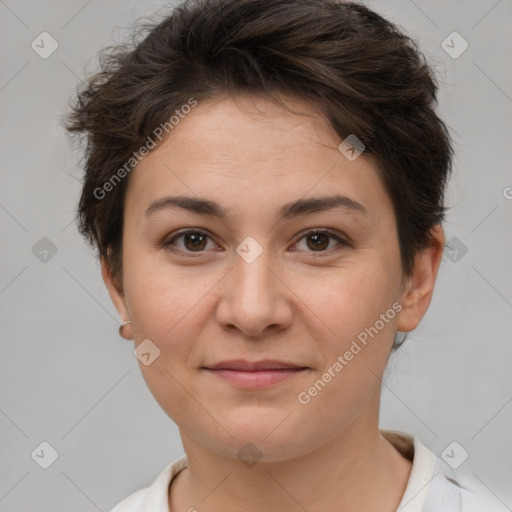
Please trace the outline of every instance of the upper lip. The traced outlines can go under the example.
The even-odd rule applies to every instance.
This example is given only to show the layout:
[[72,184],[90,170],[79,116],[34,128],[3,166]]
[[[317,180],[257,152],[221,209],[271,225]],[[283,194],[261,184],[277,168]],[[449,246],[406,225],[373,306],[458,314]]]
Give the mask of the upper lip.
[[240,359],[236,360],[221,361],[215,365],[204,367],[208,369],[219,370],[254,371],[287,369],[302,369],[307,367],[299,365],[294,363],[283,361],[266,359],[258,361],[252,362]]

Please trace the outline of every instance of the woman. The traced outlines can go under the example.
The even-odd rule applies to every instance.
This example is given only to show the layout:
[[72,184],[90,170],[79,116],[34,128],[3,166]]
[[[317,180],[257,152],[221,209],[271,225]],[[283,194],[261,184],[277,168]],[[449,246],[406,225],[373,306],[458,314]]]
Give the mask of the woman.
[[501,510],[497,505],[481,504],[473,494],[459,486],[442,461],[410,435],[378,430],[381,379],[389,356],[402,334],[415,329],[429,306],[443,250],[444,191],[451,166],[452,148],[447,128],[435,113],[436,79],[414,43],[389,22],[362,5],[332,0],[200,0],[181,4],[132,48],[119,48],[102,60],[102,71],[86,82],[68,119],[67,129],[87,137],[85,179],[78,213],[81,232],[98,248],[104,280],[122,320],[120,335],[134,341],[143,377],[158,403],[178,425],[186,456],[168,465],[150,487],[135,492],[115,507],[114,512],[326,510],[354,512]]

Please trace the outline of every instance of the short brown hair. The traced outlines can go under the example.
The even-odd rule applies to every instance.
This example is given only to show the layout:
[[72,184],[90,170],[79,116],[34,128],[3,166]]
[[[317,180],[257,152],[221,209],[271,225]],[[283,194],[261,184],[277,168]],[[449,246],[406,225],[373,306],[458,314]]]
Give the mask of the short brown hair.
[[447,128],[435,113],[437,83],[434,73],[415,43],[393,24],[363,5],[335,0],[186,0],[157,23],[142,28],[146,31],[141,41],[106,49],[100,56],[101,70],[83,83],[65,123],[67,130],[85,135],[85,175],[77,215],[80,233],[88,239],[108,261],[114,278],[122,275],[121,254],[124,198],[128,177],[111,187],[108,196],[99,198],[95,192],[129,161],[151,133],[192,97],[198,102],[218,96],[240,93],[292,94],[315,105],[342,139],[353,134],[366,145],[364,153],[375,157],[380,175],[394,205],[403,271],[406,276],[412,272],[416,252],[432,243],[431,229],[444,219],[443,196],[448,175],[451,169],[452,146]]

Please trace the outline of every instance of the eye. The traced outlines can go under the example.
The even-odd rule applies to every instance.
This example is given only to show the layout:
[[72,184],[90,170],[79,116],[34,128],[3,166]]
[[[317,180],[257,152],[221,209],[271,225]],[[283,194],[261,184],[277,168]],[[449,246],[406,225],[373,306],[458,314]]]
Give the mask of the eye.
[[[306,250],[306,252],[314,252],[321,253],[330,252],[342,249],[349,246],[349,243],[338,235],[330,231],[326,230],[314,229],[304,234],[294,246],[294,250]],[[167,242],[163,243],[165,247],[173,251],[185,253],[202,253],[209,249],[214,249],[218,247],[208,234],[199,230],[190,229],[178,233]],[[306,249],[298,247],[303,240],[305,240]],[[338,242],[333,247],[332,241]],[[208,242],[212,243],[208,247]]]
[[[209,235],[202,231],[196,230],[187,230],[179,233],[173,237],[167,242],[164,245],[172,250],[176,250],[174,247],[179,251],[187,253],[195,252],[197,253],[204,252],[208,245],[208,240],[210,240],[215,248],[217,246],[209,236]],[[181,240],[181,243],[176,244],[176,240]]]
[[[311,252],[330,252],[333,250],[339,250],[350,245],[346,241],[336,234],[330,231],[324,230],[311,230],[304,235],[303,235],[295,245],[300,245],[301,240],[305,240],[306,251]],[[334,239],[338,244],[333,247],[331,243]]]

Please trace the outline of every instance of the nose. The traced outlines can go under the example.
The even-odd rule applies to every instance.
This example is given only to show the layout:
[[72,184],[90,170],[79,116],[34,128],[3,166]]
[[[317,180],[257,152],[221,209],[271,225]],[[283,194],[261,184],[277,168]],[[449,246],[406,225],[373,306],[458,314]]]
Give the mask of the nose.
[[217,306],[216,317],[219,324],[226,329],[238,329],[247,336],[254,338],[262,338],[267,330],[273,329],[278,330],[284,329],[290,325],[292,317],[291,299],[293,294],[286,285],[277,265],[273,264],[268,255],[270,251],[266,248],[256,260],[249,263],[236,254],[234,267],[221,282],[221,297]]

